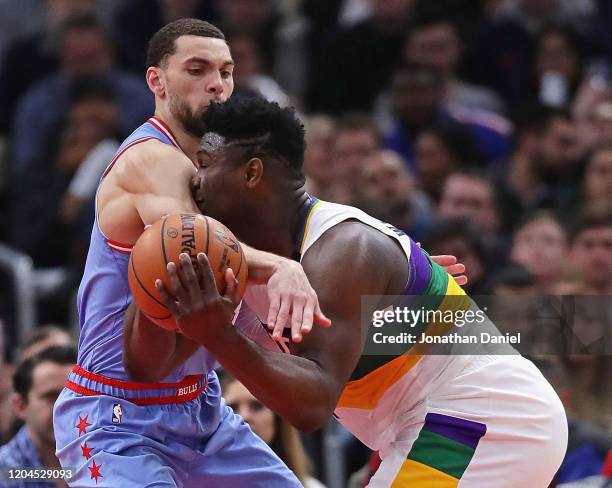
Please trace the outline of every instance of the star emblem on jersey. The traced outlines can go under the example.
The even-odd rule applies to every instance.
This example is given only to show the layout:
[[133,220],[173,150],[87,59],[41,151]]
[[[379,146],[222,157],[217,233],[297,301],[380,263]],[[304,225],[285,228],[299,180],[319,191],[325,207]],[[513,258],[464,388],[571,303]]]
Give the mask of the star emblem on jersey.
[[82,455],[87,459],[89,460],[91,457],[91,451],[94,449],[87,446],[87,442],[85,442],[81,447],[82,451]]
[[96,465],[95,460],[94,460],[92,461],[93,465],[88,467],[91,473],[91,479],[95,479],[97,485],[98,478],[103,477],[104,476],[100,473],[101,463],[100,465]]
[[88,418],[88,415],[85,415],[83,419],[79,414],[79,421],[77,425],[74,426],[79,430],[79,436],[85,433],[86,433],[86,428],[91,425],[93,425],[91,423],[87,422]]

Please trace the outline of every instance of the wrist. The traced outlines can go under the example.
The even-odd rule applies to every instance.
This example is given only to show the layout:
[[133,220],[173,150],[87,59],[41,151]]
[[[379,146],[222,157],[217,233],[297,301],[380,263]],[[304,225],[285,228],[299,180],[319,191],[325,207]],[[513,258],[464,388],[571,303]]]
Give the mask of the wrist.
[[233,354],[232,352],[237,346],[240,339],[240,335],[234,326],[231,323],[230,325],[216,329],[213,334],[209,335],[206,341],[202,341],[202,345],[219,359],[224,357],[229,354]]
[[245,254],[247,258],[248,270],[248,280],[254,283],[265,284],[275,272],[289,260],[280,256],[244,246]]

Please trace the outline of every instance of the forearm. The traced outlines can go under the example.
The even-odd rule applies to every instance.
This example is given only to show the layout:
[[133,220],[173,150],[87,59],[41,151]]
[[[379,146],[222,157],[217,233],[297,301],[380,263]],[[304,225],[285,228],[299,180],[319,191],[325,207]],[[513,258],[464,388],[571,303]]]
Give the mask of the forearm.
[[278,265],[283,261],[287,261],[287,259],[267,252],[255,249],[243,243],[241,243],[248,265],[248,277],[250,281],[257,283],[266,283]]
[[124,349],[123,360],[126,371],[133,380],[146,382],[159,381],[169,374],[169,365],[175,353],[177,334],[172,331],[166,330],[153,324],[140,314],[135,306],[131,304],[124,321]]
[[339,392],[317,362],[302,357],[265,350],[233,328],[225,333],[223,338],[207,348],[214,354],[221,365],[246,386],[249,391],[264,404],[284,418],[298,429],[304,431],[310,431],[319,427],[333,414]]

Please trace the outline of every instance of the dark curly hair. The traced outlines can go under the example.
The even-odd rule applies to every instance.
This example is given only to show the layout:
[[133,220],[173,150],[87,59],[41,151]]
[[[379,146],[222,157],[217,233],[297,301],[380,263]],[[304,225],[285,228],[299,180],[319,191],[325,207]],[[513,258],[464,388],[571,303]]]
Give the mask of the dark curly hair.
[[225,40],[225,36],[219,28],[205,21],[191,18],[183,18],[170,23],[163,27],[154,34],[149,43],[147,52],[146,63],[147,68],[154,66],[159,67],[165,62],[166,58],[176,52],[176,40],[180,37],[190,35],[202,37],[215,38]]
[[275,102],[268,101],[258,96],[235,96],[223,103],[211,103],[204,115],[204,124],[206,132],[213,132],[225,137],[226,143],[245,147],[249,152],[251,157],[259,156],[270,157],[284,162],[292,175],[300,180],[304,179],[302,168],[303,164],[305,147],[305,133],[303,124],[298,118],[294,109],[290,108],[282,108]]

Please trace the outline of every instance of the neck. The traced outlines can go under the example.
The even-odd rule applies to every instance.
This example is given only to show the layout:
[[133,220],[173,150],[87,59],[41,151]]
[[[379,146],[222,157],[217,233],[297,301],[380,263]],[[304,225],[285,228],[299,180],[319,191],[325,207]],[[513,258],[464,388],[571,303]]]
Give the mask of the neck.
[[[291,257],[295,250],[296,240],[301,230],[305,216],[306,207],[309,201],[308,195],[302,186],[288,195],[272,196],[273,201],[261,206],[279,210],[272,212],[256,215],[254,220],[250,219],[246,219],[249,224],[243,226],[246,228],[243,237],[248,244],[258,249],[286,257]],[[253,226],[252,221],[258,222]]]
[[189,159],[195,162],[197,161],[197,152],[200,141],[201,138],[195,136],[185,130],[180,122],[175,119],[164,107],[157,107],[155,111],[155,116],[160,117],[170,129],[176,139],[178,144],[183,152],[189,157]]

